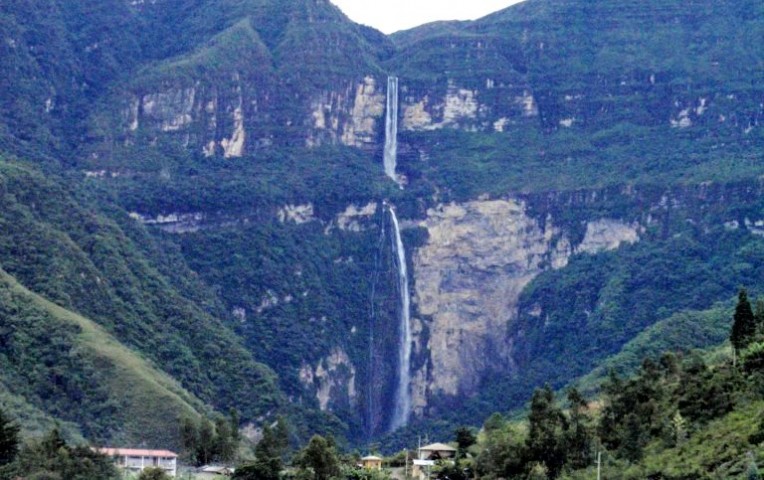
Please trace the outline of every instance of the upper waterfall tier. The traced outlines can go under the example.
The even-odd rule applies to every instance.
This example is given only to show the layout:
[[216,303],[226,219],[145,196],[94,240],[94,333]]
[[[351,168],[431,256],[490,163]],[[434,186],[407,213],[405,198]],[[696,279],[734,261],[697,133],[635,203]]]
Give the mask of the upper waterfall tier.
[[384,154],[384,169],[387,176],[396,181],[397,145],[398,111],[398,78],[391,75],[388,79],[386,109],[385,137]]

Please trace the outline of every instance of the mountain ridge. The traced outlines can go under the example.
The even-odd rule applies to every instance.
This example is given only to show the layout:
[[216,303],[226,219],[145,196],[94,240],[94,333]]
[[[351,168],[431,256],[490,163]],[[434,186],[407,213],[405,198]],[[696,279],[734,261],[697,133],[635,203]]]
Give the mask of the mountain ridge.
[[[96,321],[124,343],[149,357],[213,409],[240,408],[244,421],[259,424],[288,411],[302,433],[328,430],[357,442],[387,433],[387,408],[395,380],[395,263],[386,248],[390,227],[381,202],[396,204],[412,274],[414,350],[410,367],[416,421],[458,421],[521,405],[535,382],[564,382],[611,356],[643,329],[688,309],[703,310],[728,297],[730,285],[755,278],[760,266],[762,146],[762,53],[756,46],[764,35],[764,10],[755,2],[641,2],[529,0],[475,21],[431,24],[389,36],[352,23],[328,1],[207,0],[105,4],[90,12],[75,0],[51,1],[53,29],[14,2],[0,7],[4,37],[0,68],[20,77],[2,92],[1,149],[31,161],[23,167],[0,164],[5,206],[0,251],[2,267],[37,294]],[[386,76],[392,71],[400,84],[399,179],[404,189],[386,179],[380,163],[386,110]],[[584,341],[581,328],[611,329],[586,362],[554,370],[562,351]],[[634,290],[649,300],[646,309],[632,312]],[[643,263],[672,276],[673,282],[645,274]],[[98,26],[124,26],[114,38],[103,38]],[[502,257],[489,255],[490,246],[517,246]],[[32,165],[41,158],[56,159],[42,174]],[[556,299],[576,291],[582,296],[569,306]],[[492,357],[481,364],[471,351],[488,352]],[[148,331],[163,334],[162,342],[143,338]],[[717,265],[718,277],[711,277],[706,262]],[[681,275],[699,281],[686,286]],[[664,299],[670,291],[683,300]]]

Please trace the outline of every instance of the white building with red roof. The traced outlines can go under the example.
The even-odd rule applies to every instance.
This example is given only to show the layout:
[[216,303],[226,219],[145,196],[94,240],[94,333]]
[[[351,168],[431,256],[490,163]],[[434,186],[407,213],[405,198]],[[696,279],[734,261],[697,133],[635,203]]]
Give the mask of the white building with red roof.
[[131,449],[129,448],[99,448],[97,451],[113,458],[118,467],[127,471],[139,473],[146,468],[153,467],[161,468],[170,476],[175,477],[177,473],[177,454],[171,451],[165,450]]

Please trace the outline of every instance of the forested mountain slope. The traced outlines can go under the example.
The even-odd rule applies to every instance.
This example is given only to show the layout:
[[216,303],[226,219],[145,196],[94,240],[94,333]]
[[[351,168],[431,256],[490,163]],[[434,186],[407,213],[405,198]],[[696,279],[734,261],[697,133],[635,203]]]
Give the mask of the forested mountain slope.
[[[132,432],[132,441],[137,441],[142,430],[134,422],[143,422],[140,415],[132,416],[118,406],[103,405],[109,412],[87,413],[86,403],[72,410],[79,397],[100,391],[117,395],[102,378],[111,378],[110,369],[127,367],[131,364],[110,366],[91,360],[91,367],[99,376],[94,378],[67,371],[58,355],[79,355],[79,342],[56,334],[63,317],[70,318],[65,323],[83,323],[87,321],[63,309],[88,317],[100,326],[87,328],[112,343],[121,342],[119,358],[129,354],[149,358],[153,369],[166,372],[190,392],[212,407],[224,412],[235,406],[249,419],[284,405],[284,400],[276,385],[273,372],[254,361],[222,320],[221,309],[213,294],[197,280],[172,248],[163,249],[142,230],[131,223],[124,213],[107,209],[103,212],[90,200],[72,193],[69,186],[17,163],[1,162],[0,167],[1,216],[0,266],[15,280],[57,305],[45,304],[43,314],[22,310],[42,301],[31,294],[13,297],[3,318],[7,337],[5,356],[16,368],[5,370],[8,393],[23,397],[32,393],[24,389],[17,391],[25,383],[22,378],[37,365],[59,368],[58,379],[48,377],[52,383],[74,381],[81,376],[100,385],[92,393],[89,387],[76,387],[73,398],[48,412],[68,420],[67,415],[76,414],[80,424],[99,440],[108,440],[124,429]],[[172,432],[177,428],[178,415],[166,415],[152,428]],[[63,342],[46,359],[45,344],[58,341]],[[18,349],[27,349],[28,366],[21,368]],[[40,343],[27,346],[16,335],[28,336]],[[31,322],[29,328],[42,329],[34,333],[24,333],[24,322]],[[45,402],[58,393],[39,393],[41,402]],[[149,393],[145,401],[163,403]],[[15,308],[21,308],[19,320],[14,320]],[[115,425],[121,417],[127,425]],[[33,398],[29,398],[31,405],[40,406]],[[200,409],[202,404],[197,399],[195,408]]]
[[[412,421],[424,426],[478,421],[493,410],[519,407],[538,383],[561,386],[597,367],[651,326],[715,307],[740,285],[753,285],[764,269],[763,185],[764,8],[755,1],[693,1],[529,0],[474,22],[442,22],[388,36],[351,22],[327,0],[165,0],[153,2],[101,1],[96,9],[81,0],[39,0],[38,9],[9,1],[0,6],[0,82],[0,148],[23,161],[3,163],[0,266],[30,291],[93,321],[179,382],[191,394],[219,411],[236,406],[245,422],[259,424],[286,410],[302,428],[328,429],[360,442],[389,432],[392,400],[402,368],[411,374]],[[409,365],[399,365],[399,296],[390,211],[394,207],[400,221],[410,275],[412,354]],[[382,167],[388,74],[399,77],[398,184],[385,176]],[[684,349],[709,342],[688,337]]]

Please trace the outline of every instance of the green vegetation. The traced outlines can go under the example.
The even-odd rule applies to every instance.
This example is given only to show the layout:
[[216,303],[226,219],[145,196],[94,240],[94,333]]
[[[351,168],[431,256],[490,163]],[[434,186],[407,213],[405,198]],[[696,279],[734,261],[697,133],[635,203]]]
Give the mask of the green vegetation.
[[[684,310],[654,324],[643,331],[623,346],[618,353],[604,360],[588,374],[575,381],[577,387],[588,394],[593,394],[612,371],[621,376],[630,376],[636,374],[644,360],[648,358],[657,361],[664,352],[686,352],[694,348],[708,348],[720,344],[728,338],[731,310],[724,303],[708,310],[700,311]],[[723,349],[723,355],[729,354],[728,349]]]
[[233,477],[234,479],[243,480],[278,480],[284,467],[285,460],[288,460],[289,448],[289,436],[288,427],[284,418],[279,418],[275,426],[266,425],[263,429],[262,439],[258,443],[255,449],[255,461],[249,464],[243,465],[237,468]]
[[19,435],[20,427],[16,424],[6,415],[4,411],[0,410],[0,469],[2,469],[15,460],[17,454],[19,449]]
[[12,462],[0,466],[0,479],[7,480],[22,478],[41,480],[71,479],[76,480],[120,480],[122,477],[115,467],[111,459],[97,452],[85,445],[72,446],[65,441],[58,430],[54,429],[38,440],[30,440],[21,447]]
[[[359,439],[385,431],[384,406],[394,379],[394,344],[395,292],[382,212],[363,220],[357,231],[338,229],[336,217],[348,207],[391,200],[403,220],[421,219],[437,203],[518,195],[541,224],[548,218],[576,245],[591,219],[612,218],[646,227],[638,243],[609,253],[573,255],[567,267],[544,272],[525,289],[508,334],[516,339],[506,370],[487,372],[479,396],[431,399],[432,431],[447,432],[500,406],[518,407],[545,381],[557,388],[586,373],[580,388],[589,393],[611,367],[621,374],[635,373],[643,357],[657,358],[662,350],[710,346],[726,337],[728,292],[764,276],[764,242],[747,223],[762,219],[762,115],[764,11],[756,0],[721,0],[702,5],[674,0],[533,0],[475,22],[442,22],[388,37],[348,21],[330,2],[258,0],[164,0],[160,2],[7,0],[0,8],[0,216],[0,402],[18,417],[25,431],[40,433],[59,420],[66,437],[102,441],[179,443],[178,416],[184,416],[196,462],[229,457],[231,446],[213,438],[234,436],[238,425],[212,426],[204,419],[236,407],[245,423],[267,423],[280,414],[289,415],[295,437],[304,440],[317,432]],[[338,125],[353,125],[353,101],[359,81],[372,75],[379,91],[387,72],[399,75],[405,103],[426,99],[433,115],[444,115],[443,95],[467,89],[480,105],[455,128],[401,133],[399,170],[409,180],[403,191],[383,176],[378,148],[340,147]],[[566,448],[583,438],[577,411],[560,412],[544,391],[533,400],[539,420],[520,444],[536,463],[522,471],[532,476],[558,475],[562,463],[583,463],[584,451]],[[764,307],[736,317],[732,342],[743,372],[753,376],[764,362]],[[356,398],[332,391],[324,412],[319,410],[320,380],[311,379],[330,355],[348,355],[337,375],[356,375]],[[173,213],[200,215],[182,236],[144,228],[125,212],[153,217]],[[243,158],[222,158],[222,140],[228,141],[239,115],[246,138]],[[308,204],[314,209],[310,222],[276,221],[279,208]],[[617,455],[635,459],[646,437],[633,429]],[[424,240],[422,228],[404,232],[410,258]],[[667,420],[691,431],[696,420],[690,408]],[[153,407],[155,418],[136,414],[137,403]],[[537,461],[548,454],[558,460],[544,466]],[[377,113],[376,141],[381,144],[381,119]],[[262,451],[266,464],[279,456]],[[211,140],[215,155],[202,155]],[[14,154],[34,164],[7,160]],[[258,465],[272,475],[278,466]],[[426,328],[429,318],[413,312]]]
[[480,440],[477,467],[481,478],[526,478],[535,471],[544,471],[545,478],[590,479],[598,451],[603,457],[602,469],[606,478],[626,479],[647,478],[681,479],[686,478],[743,478],[753,458],[759,458],[764,452],[756,434],[756,425],[749,418],[758,418],[762,408],[761,373],[743,375],[728,358],[718,364],[708,364],[696,353],[681,359],[666,353],[658,364],[647,359],[636,376],[625,380],[614,374],[602,387],[602,398],[596,403],[587,404],[573,389],[568,393],[569,409],[565,411],[555,405],[552,392],[547,388],[535,392],[531,401],[527,427],[491,420]]
[[162,469],[158,467],[150,467],[143,470],[138,477],[138,480],[169,480],[172,478]]
[[182,417],[180,421],[180,435],[185,458],[196,467],[210,464],[214,462],[230,462],[234,459],[239,447],[240,438],[239,425],[239,418],[236,412],[232,411],[229,420],[222,417],[216,418],[214,422],[206,418]]
[[421,198],[436,190],[444,201],[462,201],[483,195],[502,196],[510,192],[524,193],[596,189],[627,184],[664,186],[673,185],[692,185],[704,182],[733,182],[753,178],[764,173],[761,152],[752,145],[761,145],[762,139],[735,134],[724,142],[715,137],[701,137],[681,131],[667,129],[663,126],[640,126],[620,124],[592,134],[567,129],[546,133],[533,126],[513,129],[500,135],[449,130],[421,133],[404,132],[401,139],[430,159],[424,162],[403,156],[400,168],[412,181],[410,194]]
[[296,455],[295,464],[306,472],[302,477],[314,480],[328,480],[338,477],[340,473],[340,465],[335,443],[331,437],[325,438],[317,435],[311,438],[308,444]]
[[756,337],[757,331],[756,320],[745,289],[741,289],[739,293],[737,306],[736,306],[730,337],[730,342],[737,353],[749,347]]
[[[2,276],[7,314],[0,317],[0,331],[6,345],[0,357],[14,367],[4,370],[1,380],[11,396],[20,397],[50,415],[79,424],[87,438],[103,441],[158,441],[157,431],[168,446],[180,443],[174,425],[181,412],[203,412],[205,403],[220,411],[236,404],[248,419],[282,403],[272,372],[254,361],[221,319],[227,316],[214,297],[188,270],[175,252],[162,247],[122,213],[106,207],[104,214],[89,200],[77,197],[53,177],[46,178],[27,166],[2,162],[0,166],[0,224],[4,233],[0,242],[0,263],[7,274]],[[153,405],[154,419],[138,411],[120,411],[120,404],[107,399],[123,399],[135,407],[141,403]],[[160,370],[174,378],[157,376]]]
[[[743,284],[756,285],[764,273],[763,240],[757,236],[718,228],[705,233],[694,227],[672,226],[645,232],[641,241],[609,252],[573,255],[565,268],[543,272],[527,286],[520,297],[518,318],[509,326],[508,335],[519,340],[513,348],[516,375],[495,374],[487,376],[480,388],[480,395],[465,402],[463,409],[449,410],[449,398],[437,399],[432,404],[443,410],[438,422],[415,426],[420,429],[431,428],[432,435],[441,435],[472,418],[486,417],[500,405],[509,410],[522,406],[537,386],[547,383],[556,390],[574,382],[585,393],[596,391],[599,383],[611,368],[623,376],[636,372],[644,358],[658,360],[663,351],[685,351],[717,345],[729,337],[732,306],[728,294]],[[756,350],[752,348],[750,354],[754,359]]]
[[148,442],[154,445],[177,445],[178,432],[172,427],[172,419],[185,415],[197,416],[206,407],[175,381],[119,342],[92,321],[59,307],[27,290],[0,269],[0,305],[4,327],[0,337],[3,347],[0,357],[4,382],[10,390],[51,415],[78,424],[88,438],[99,441]]

